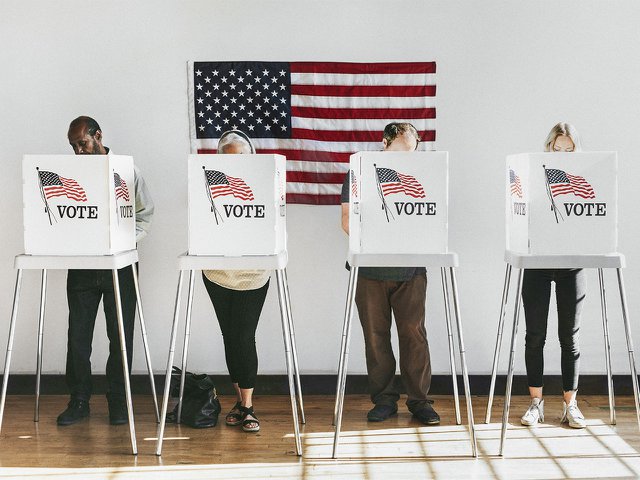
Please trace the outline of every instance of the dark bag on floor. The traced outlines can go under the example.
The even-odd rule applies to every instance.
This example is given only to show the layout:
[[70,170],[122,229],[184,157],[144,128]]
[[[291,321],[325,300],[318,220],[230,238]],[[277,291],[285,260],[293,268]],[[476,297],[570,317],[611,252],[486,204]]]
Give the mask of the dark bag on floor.
[[[194,374],[187,371],[185,374],[185,382],[180,423],[195,428],[206,428],[216,426],[221,407],[217,395],[213,381],[207,374]],[[172,371],[171,388],[171,397],[178,397],[180,385],[181,369],[174,366]],[[172,423],[176,423],[178,405],[176,404],[174,410],[167,415],[167,422]]]

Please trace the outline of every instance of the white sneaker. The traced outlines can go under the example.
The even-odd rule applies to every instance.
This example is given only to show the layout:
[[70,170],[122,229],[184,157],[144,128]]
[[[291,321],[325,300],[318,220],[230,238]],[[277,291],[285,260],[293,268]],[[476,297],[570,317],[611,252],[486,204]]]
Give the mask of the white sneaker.
[[533,426],[540,422],[544,422],[544,400],[537,398],[533,398],[530,405],[525,413],[521,418],[521,424],[527,426]]
[[577,405],[577,401],[573,400],[569,405],[563,402],[564,408],[563,417],[562,415],[561,423],[568,423],[571,428],[586,428],[586,422],[584,416],[580,410]]

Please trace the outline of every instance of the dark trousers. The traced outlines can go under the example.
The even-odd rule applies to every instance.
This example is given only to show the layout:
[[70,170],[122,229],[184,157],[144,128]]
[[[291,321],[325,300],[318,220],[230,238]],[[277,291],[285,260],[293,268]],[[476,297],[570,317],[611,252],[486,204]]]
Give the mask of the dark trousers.
[[[69,270],[67,280],[67,296],[69,308],[68,345],[66,368],[66,382],[72,397],[88,401],[92,393],[91,366],[92,341],[96,317],[100,301],[102,300],[106,321],[106,328],[109,341],[109,354],[106,367],[106,373],[108,384],[108,395],[112,397],[124,397],[125,393],[121,351],[118,329],[112,270]],[[131,372],[134,324],[136,307],[136,296],[131,265],[118,270],[124,327],[129,369]]]
[[249,389],[254,388],[258,367],[258,360],[255,342],[255,335],[259,319],[267,294],[269,282],[260,288],[252,290],[234,290],[220,286],[208,280],[203,274],[204,283],[214,307],[219,324],[222,332],[225,350],[225,357],[231,381],[243,389]]
[[400,397],[394,385],[396,362],[391,343],[392,312],[395,319],[398,333],[401,377],[408,396],[407,405],[410,411],[420,410],[428,401],[427,396],[431,381],[430,355],[425,326],[426,274],[419,274],[407,281],[391,281],[373,280],[359,275],[356,290],[356,303],[364,335],[369,387],[371,400],[375,404],[395,405]]
[[564,392],[577,390],[579,370],[579,337],[580,317],[586,293],[586,273],[581,269],[526,269],[524,273],[522,295],[526,322],[525,355],[528,383],[532,387],[542,387],[544,383],[543,378],[544,362],[543,353],[546,337],[551,287],[551,283],[555,282],[558,318],[558,335],[561,348],[561,367]]

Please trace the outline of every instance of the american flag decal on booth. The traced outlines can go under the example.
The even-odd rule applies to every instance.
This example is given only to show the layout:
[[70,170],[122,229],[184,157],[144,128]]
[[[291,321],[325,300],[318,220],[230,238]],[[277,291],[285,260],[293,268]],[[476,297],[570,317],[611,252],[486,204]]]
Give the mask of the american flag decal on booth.
[[515,195],[519,198],[522,198],[523,194],[521,182],[519,176],[517,176],[514,170],[510,168],[509,172],[510,180],[510,187],[511,195]]
[[242,200],[253,201],[254,197],[253,193],[250,187],[245,183],[243,179],[226,175],[220,171],[212,170],[204,170],[205,179],[209,187],[209,191],[212,199],[220,196],[231,195]]
[[287,157],[287,202],[292,203],[336,205],[340,203],[340,189],[348,169],[350,155],[356,151],[380,151],[383,128],[391,121],[409,121],[416,127],[422,139],[420,150],[432,150],[435,139],[436,62],[372,63],[309,62],[194,62],[189,64],[189,100],[191,143],[192,153],[215,153],[220,133],[233,128],[240,129],[252,139],[258,153],[281,154]]
[[549,169],[545,168],[547,179],[551,193],[553,197],[564,194],[572,194],[587,199],[595,199],[595,193],[593,187],[586,181],[584,177],[572,175],[562,170],[556,169]]
[[120,176],[118,173],[114,172],[115,197],[117,202],[118,197],[124,201],[128,202],[130,201],[129,192],[126,183]]
[[351,187],[351,195],[354,197],[358,197],[357,180],[355,174],[353,170],[349,170],[350,179]]
[[87,198],[85,190],[79,184],[76,180],[60,176],[54,172],[38,170],[39,179],[42,191],[43,200],[63,196],[75,201],[86,202]]
[[413,176],[400,173],[394,170],[387,168],[376,168],[376,171],[380,187],[384,196],[397,193],[403,193],[415,198],[425,198],[425,192],[423,187]]

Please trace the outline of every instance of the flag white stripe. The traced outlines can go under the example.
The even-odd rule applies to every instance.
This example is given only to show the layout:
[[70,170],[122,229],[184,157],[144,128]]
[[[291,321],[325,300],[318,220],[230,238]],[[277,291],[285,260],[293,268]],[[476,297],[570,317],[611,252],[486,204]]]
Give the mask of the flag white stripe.
[[[336,119],[314,118],[292,117],[292,127],[296,128],[316,130],[320,130],[363,131],[377,131],[382,132],[385,126],[389,123],[389,119]],[[396,121],[407,121],[413,124],[419,130],[435,130],[435,119],[412,119],[400,118]]]
[[[298,139],[256,138],[252,140],[257,150],[258,149],[301,150],[322,151],[351,153],[361,151],[376,151],[382,149],[382,138],[377,142],[332,142]],[[217,149],[218,139],[196,139],[196,149],[206,149],[213,150]],[[425,150],[429,151],[433,149],[434,142],[421,142],[419,146],[419,150]]]
[[315,183],[293,182],[287,182],[287,193],[295,194],[297,193],[301,194],[322,195],[340,195],[341,193],[342,184],[319,184]]
[[309,161],[287,160],[287,171],[306,172],[329,173],[345,173],[349,167],[349,163],[331,162],[317,162]]
[[323,108],[362,108],[367,109],[378,108],[382,109],[397,108],[435,108],[435,97],[348,97],[326,96],[296,95],[291,95],[291,106]]
[[422,73],[414,74],[351,74],[329,73],[291,73],[291,83],[297,85],[321,85],[376,86],[414,86],[435,85],[435,74],[426,74]]

